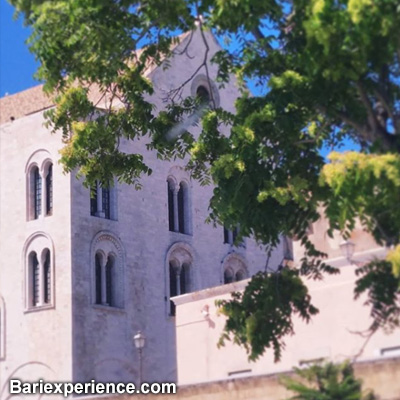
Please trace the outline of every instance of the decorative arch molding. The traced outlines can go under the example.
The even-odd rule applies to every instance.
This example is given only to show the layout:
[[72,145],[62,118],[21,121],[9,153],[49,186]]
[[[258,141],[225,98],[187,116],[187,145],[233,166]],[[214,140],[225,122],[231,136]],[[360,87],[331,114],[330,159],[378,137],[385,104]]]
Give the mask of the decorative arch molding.
[[0,360],[4,360],[6,356],[6,308],[4,299],[0,294]]
[[[91,245],[90,257],[92,289],[92,304],[104,305],[102,306],[124,308],[124,284],[125,262],[126,259],[125,250],[121,241],[113,232],[104,230],[97,233],[93,239]],[[95,257],[99,254],[100,258]]]
[[187,243],[183,242],[177,242],[170,246],[167,252],[166,257],[166,265],[172,260],[177,261],[181,265],[188,263],[193,264],[194,257],[193,259],[194,250],[192,246]]
[[39,231],[30,235],[26,240],[24,244],[23,249],[22,255],[24,260],[26,254],[33,242],[42,242],[47,241],[48,246],[50,251],[53,256],[54,254],[54,243],[50,235],[47,233],[43,231]]
[[[55,248],[54,243],[50,235],[42,231],[34,233],[27,238],[23,246],[22,255],[22,262],[25,279],[25,304],[26,310],[40,309],[41,308],[46,309],[55,307]],[[34,287],[34,278],[31,263],[32,259],[33,254],[37,263],[37,286]],[[37,296],[38,302],[33,298]],[[33,294],[36,289],[37,293]]]
[[166,311],[167,315],[171,316],[175,316],[175,307],[170,298],[174,296],[190,292],[196,289],[196,276],[197,276],[194,256],[195,252],[192,246],[184,242],[176,242],[171,245],[166,254],[165,263],[165,289]]
[[232,252],[228,254],[222,261],[222,268],[221,273],[222,277],[221,282],[228,283],[232,282],[226,282],[228,276],[231,277],[232,281],[236,281],[240,280],[245,279],[249,276],[249,272],[247,262],[244,257],[237,253]]
[[189,174],[183,167],[178,166],[174,166],[170,168],[170,169],[167,176],[167,181],[170,181],[177,185],[183,181],[187,184],[190,189],[191,187],[191,178]]
[[44,149],[38,149],[30,156],[25,166],[25,173],[28,173],[29,169],[34,165],[38,166],[38,167],[40,171],[44,171],[45,168],[48,163],[52,163],[53,158],[51,154],[48,150]]
[[115,234],[110,231],[104,230],[99,232],[98,232],[93,239],[91,245],[91,255],[94,255],[95,250],[96,252],[96,247],[97,247],[102,243],[109,243],[110,241],[117,251],[118,255],[118,257],[121,257],[122,261],[125,262],[125,251],[121,241]]

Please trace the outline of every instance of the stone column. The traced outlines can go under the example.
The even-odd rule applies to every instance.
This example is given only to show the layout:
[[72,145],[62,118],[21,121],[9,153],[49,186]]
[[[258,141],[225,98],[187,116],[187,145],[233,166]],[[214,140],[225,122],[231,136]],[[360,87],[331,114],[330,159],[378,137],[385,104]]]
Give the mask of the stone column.
[[96,181],[97,199],[97,210],[96,215],[100,217],[105,217],[105,214],[103,210],[103,203],[102,188],[99,181]]

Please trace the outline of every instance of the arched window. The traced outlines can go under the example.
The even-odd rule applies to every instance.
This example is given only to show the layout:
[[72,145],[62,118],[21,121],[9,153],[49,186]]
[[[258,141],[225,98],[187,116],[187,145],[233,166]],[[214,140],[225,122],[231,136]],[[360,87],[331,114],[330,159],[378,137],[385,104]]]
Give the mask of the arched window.
[[123,287],[124,281],[123,276],[124,254],[121,243],[109,232],[100,232],[95,238],[92,244],[93,270],[93,303],[99,305],[122,308],[124,304],[124,292]]
[[29,266],[30,286],[29,290],[30,294],[30,300],[29,302],[32,307],[37,307],[51,304],[51,264],[50,251],[45,248],[43,252],[44,256],[40,263],[37,253],[34,250],[30,253],[28,261]]
[[230,253],[225,259],[223,263],[223,280],[224,284],[228,284],[234,282],[240,281],[246,279],[248,275],[247,269],[245,261],[243,257],[236,253]]
[[182,180],[178,185],[170,177],[167,181],[168,195],[168,216],[169,230],[185,234],[190,234],[190,219],[189,206],[190,202],[189,197],[189,188],[188,183]]
[[34,215],[34,219],[37,219],[41,213],[42,187],[42,181],[38,167],[34,167],[32,170],[33,188],[33,199]]
[[186,229],[186,218],[187,210],[186,212],[187,194],[187,186],[182,183],[181,182],[179,186],[178,197],[178,214],[179,232],[182,233],[187,233]]
[[[172,297],[188,293],[190,292],[190,264],[184,264],[181,266],[175,261],[169,263],[169,277],[170,293],[170,297]],[[170,300],[170,315],[175,317],[175,304]]]
[[114,288],[113,284],[114,284],[113,280],[114,270],[114,258],[110,255],[109,254],[107,261],[107,263],[105,267],[106,275],[106,304],[110,306],[114,306]]
[[50,215],[52,214],[53,206],[53,166],[51,163],[48,167],[46,179],[46,215]]
[[54,264],[53,245],[49,236],[42,232],[34,234],[29,238],[24,246],[23,252],[25,261],[26,285],[26,309],[48,308],[54,305]]
[[174,208],[174,185],[172,181],[168,179],[167,183],[168,197],[168,215],[169,227],[169,231],[175,231],[174,222],[174,213],[175,215]]
[[[169,298],[188,293],[193,289],[192,270],[193,261],[191,253],[186,244],[179,243],[172,246],[167,255],[168,261]],[[169,315],[174,316],[175,314],[175,304],[170,299],[169,304]]]
[[36,252],[31,252],[29,256],[29,265],[31,280],[31,302],[33,307],[35,307],[39,305],[40,297],[40,277],[39,264]]
[[101,297],[102,289],[102,258],[101,256],[98,252],[95,256],[95,303],[97,304],[101,304],[102,302],[102,295]]
[[44,216],[52,215],[53,209],[53,166],[50,155],[47,151],[42,149],[37,151],[31,156],[26,165],[27,201],[27,220],[33,220],[38,219]]

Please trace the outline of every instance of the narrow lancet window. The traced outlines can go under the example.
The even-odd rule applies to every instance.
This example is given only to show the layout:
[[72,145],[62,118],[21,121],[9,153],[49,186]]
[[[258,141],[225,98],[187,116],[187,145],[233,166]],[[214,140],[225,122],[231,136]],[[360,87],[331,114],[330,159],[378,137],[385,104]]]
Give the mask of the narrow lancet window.
[[95,292],[96,290],[95,296],[96,294],[95,303],[97,304],[101,304],[102,302],[101,293],[102,295],[102,273],[101,258],[100,254],[96,254],[95,259]]
[[39,169],[38,167],[34,167],[32,172],[33,174],[33,179],[34,185],[33,190],[34,202],[33,200],[34,212],[34,218],[37,219],[41,213],[42,195],[42,179],[40,175]]
[[32,296],[32,305],[36,307],[39,303],[40,299],[40,275],[39,264],[37,256],[35,252],[33,252],[30,256],[31,277],[32,281],[31,280],[32,290],[31,294]]
[[168,199],[168,209],[169,227],[169,231],[174,231],[174,189],[173,184],[171,181],[167,181]]
[[53,168],[52,164],[48,167],[48,172],[46,178],[46,215],[50,215],[52,214],[53,206]]
[[47,250],[44,263],[44,271],[43,275],[44,283],[43,281],[44,287],[44,303],[48,305],[51,301],[51,278],[50,257],[50,252]]

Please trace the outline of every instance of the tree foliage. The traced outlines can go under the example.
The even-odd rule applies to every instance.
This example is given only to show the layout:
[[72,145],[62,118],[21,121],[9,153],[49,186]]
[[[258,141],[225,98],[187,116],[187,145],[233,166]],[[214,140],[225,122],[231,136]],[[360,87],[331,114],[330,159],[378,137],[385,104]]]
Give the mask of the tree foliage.
[[[306,248],[306,256],[295,273],[279,270],[276,276],[263,275],[255,278],[248,292],[222,304],[222,311],[229,316],[224,336],[247,346],[253,359],[272,346],[278,359],[283,342],[281,334],[292,332],[291,315],[297,311],[307,320],[316,311],[309,303],[308,293],[298,275],[321,279],[323,273],[337,273],[322,261],[323,255],[307,240],[308,223],[318,220],[322,205],[330,224],[329,234],[338,228],[346,238],[358,219],[379,243],[393,248],[385,262],[373,262],[361,270],[355,293],[367,292],[375,323],[371,327],[374,331],[387,323],[393,328],[397,321],[400,266],[399,170],[400,128],[400,7],[397,0],[173,0],[68,0],[9,0],[33,29],[29,46],[41,64],[38,77],[46,82],[45,89],[56,94],[57,108],[48,112],[48,122],[54,131],[62,130],[66,145],[61,156],[66,171],[78,170],[87,185],[99,180],[106,182],[114,175],[121,181],[140,186],[140,175],[152,173],[140,154],[121,152],[119,144],[122,139],[135,140],[145,135],[151,139],[149,145],[162,158],[190,156],[192,175],[203,183],[212,181],[216,184],[211,202],[211,220],[233,226],[240,222],[241,234],[275,246],[283,235],[296,236]],[[167,65],[178,33],[197,30],[201,34],[207,50],[206,30],[210,30],[228,45],[210,60],[206,50],[202,69],[211,61],[219,64],[218,83],[224,86],[234,74],[242,86],[235,113],[213,107],[204,114],[201,134],[197,141],[186,131],[171,144],[164,134],[191,113],[198,104],[194,98],[172,103],[160,114],[147,100],[154,90],[145,73],[151,65]],[[350,140],[360,145],[359,153],[332,154],[328,165],[321,155],[322,148],[340,146]],[[256,295],[272,288],[274,280],[296,286],[291,293],[281,288],[274,298]],[[95,87],[108,106],[106,112],[99,113],[89,93]],[[261,95],[251,97],[244,86],[248,81],[257,83]],[[266,315],[256,310],[264,310],[283,329],[278,333]],[[221,126],[230,126],[229,136],[222,133]]]
[[354,376],[354,372],[350,363],[346,362],[345,363],[336,365],[332,363],[327,363],[323,365],[319,364],[315,364],[305,369],[297,369],[295,370],[300,380],[287,377],[283,378],[282,382],[286,388],[292,391],[296,394],[287,400],[375,400],[376,396],[371,392],[363,392],[362,387],[362,382]]

